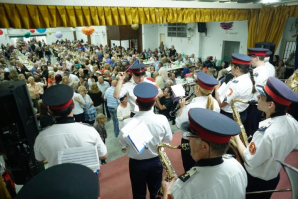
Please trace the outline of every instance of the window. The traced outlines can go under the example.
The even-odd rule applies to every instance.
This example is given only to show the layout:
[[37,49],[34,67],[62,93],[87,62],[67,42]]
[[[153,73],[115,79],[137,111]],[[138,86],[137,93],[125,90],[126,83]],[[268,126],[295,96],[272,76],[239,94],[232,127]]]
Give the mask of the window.
[[286,61],[289,57],[289,56],[291,53],[296,51],[296,42],[292,41],[290,41],[286,42],[286,44],[284,53],[283,57],[283,61],[286,62]]
[[187,24],[181,23],[171,23],[173,24],[168,24],[168,37],[187,37]]

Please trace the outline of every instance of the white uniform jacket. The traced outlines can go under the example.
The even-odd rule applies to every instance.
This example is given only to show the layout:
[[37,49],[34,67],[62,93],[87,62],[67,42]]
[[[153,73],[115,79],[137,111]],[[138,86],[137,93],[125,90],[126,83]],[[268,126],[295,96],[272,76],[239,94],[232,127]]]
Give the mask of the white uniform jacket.
[[[255,82],[255,86],[259,85],[263,86],[265,85],[267,80],[270,76],[267,70],[267,68],[264,64],[264,66],[260,66],[253,69],[253,74]],[[253,97],[253,99],[257,101],[257,97],[259,94],[260,93],[256,92]]]
[[[253,96],[252,91],[253,85],[249,74],[244,74],[234,79],[228,83],[229,91],[226,96],[224,101],[228,103],[226,106],[222,107],[222,110],[228,113],[232,113],[233,112],[230,104],[232,99],[240,99],[246,101],[247,101],[251,100]],[[240,113],[244,111],[250,105],[244,103],[236,102],[236,104],[235,104],[237,109]]]
[[[105,156],[107,153],[107,149],[101,138],[96,130],[92,126],[88,126],[84,124],[78,123],[71,123],[55,124],[48,128],[40,132],[35,141],[34,148],[35,158],[39,161],[47,160],[49,167],[53,166],[58,164],[58,151],[61,151],[62,149],[78,147],[91,146],[96,146],[98,151],[98,156],[101,157]],[[71,118],[73,121],[75,119]]]
[[282,161],[284,161],[287,155],[294,149],[298,149],[298,123],[292,116],[287,114],[287,115],[278,116],[271,118],[269,118],[259,123],[259,129],[254,133],[253,138],[248,147],[244,152],[244,157],[246,161],[245,167],[248,173],[253,176],[265,180],[270,180],[276,177],[281,169],[281,165],[275,159]]
[[[153,158],[158,156],[157,152],[156,145],[162,142],[162,141],[168,143],[172,140],[172,132],[169,123],[167,119],[164,115],[156,114],[151,110],[149,111],[141,111],[136,113],[134,117],[136,119],[140,121],[144,121],[148,127],[153,137],[153,138],[147,145],[148,149],[144,149],[142,153],[140,154],[139,154],[132,148],[126,142],[123,136],[123,132],[121,130],[118,139],[121,145],[126,146],[127,146],[127,153],[130,158],[140,160]],[[127,119],[124,121],[124,125],[128,123],[131,119]]]
[[[133,77],[130,81],[125,83],[121,89],[120,94],[120,98],[126,95],[127,95],[128,99],[128,103],[130,104],[131,112],[136,112],[135,110],[136,106],[135,102],[137,98],[134,94],[133,92],[134,88],[137,84],[134,82]],[[144,78],[144,82],[151,83],[155,85],[155,83],[151,81],[146,78]]]
[[247,175],[244,169],[241,164],[237,162],[234,158],[223,158],[224,162],[218,165],[212,166],[196,166],[191,169],[185,174],[179,177],[175,182],[171,190],[171,194],[174,199],[245,199],[246,190],[247,182]]

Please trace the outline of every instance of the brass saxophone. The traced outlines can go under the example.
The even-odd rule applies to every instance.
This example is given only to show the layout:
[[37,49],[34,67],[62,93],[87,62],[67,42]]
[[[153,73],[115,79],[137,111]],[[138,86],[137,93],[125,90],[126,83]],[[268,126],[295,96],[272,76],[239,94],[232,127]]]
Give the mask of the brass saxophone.
[[[177,174],[174,169],[167,155],[163,149],[164,147],[172,149],[190,150],[189,149],[189,145],[188,143],[184,143],[178,146],[173,146],[169,144],[165,143],[161,143],[157,145],[157,152],[162,164],[166,174],[165,180],[167,181],[171,181],[173,178],[177,177]],[[163,196],[163,192],[162,187],[158,190],[157,197],[161,197]]]
[[[238,102],[246,104],[256,104],[257,102],[253,100],[251,101],[246,101],[239,99],[232,99],[231,104],[231,109],[232,107],[234,121],[240,126],[241,131],[240,136],[239,134],[241,140],[245,147],[247,147],[249,144],[247,135],[244,127],[242,123],[240,115],[235,105],[236,102]],[[236,156],[236,158],[241,164],[241,157],[238,151],[237,144],[233,136],[230,140],[231,145],[230,146],[234,152]]]

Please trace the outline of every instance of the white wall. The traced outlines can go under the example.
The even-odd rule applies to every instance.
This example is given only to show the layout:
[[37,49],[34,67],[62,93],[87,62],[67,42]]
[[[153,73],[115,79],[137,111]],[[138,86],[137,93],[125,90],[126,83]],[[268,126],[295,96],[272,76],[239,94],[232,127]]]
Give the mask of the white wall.
[[[207,56],[211,56],[215,57],[216,55],[217,60],[221,60],[222,59],[222,55],[223,41],[238,41],[240,42],[240,46],[239,53],[246,54],[247,52],[248,27],[248,25],[247,21],[234,21],[233,27],[229,30],[228,31],[224,30],[220,27],[220,22],[215,22],[207,23],[207,35],[206,37],[204,33],[199,33],[202,34],[202,49],[200,55],[204,60]],[[231,34],[226,34],[229,33]]]
[[91,35],[91,43],[95,45],[97,45],[102,44],[103,46],[107,45],[107,37],[106,26],[91,26],[95,28],[95,32]]
[[[63,39],[74,40],[74,36],[73,31],[71,31],[69,27],[63,28],[65,27],[61,27],[57,28],[48,28],[46,32],[42,34],[46,34],[46,40],[47,44],[55,43],[57,40],[55,33],[58,31],[62,32],[63,36],[61,39]],[[101,44],[103,45],[107,45],[107,41],[106,26],[92,26],[95,28],[95,32],[91,35],[91,43],[97,45]],[[8,37],[11,35],[23,35],[29,31],[29,29],[0,29],[3,30],[3,35],[0,35],[0,44],[2,44],[13,43],[11,39]],[[79,40],[83,39],[85,43],[87,40],[87,36],[82,33],[81,30],[84,27],[76,27],[75,29],[77,37],[78,41]],[[31,35],[40,34],[41,34],[36,31],[36,32]],[[49,32],[53,33],[50,36]]]
[[142,37],[143,49],[146,48],[146,49],[149,48],[152,50],[159,47],[159,39],[158,28],[159,30],[158,24],[145,24],[143,25],[142,26]]
[[[222,47],[223,41],[240,41],[240,46],[239,53],[246,54],[247,48],[248,29],[248,25],[247,21],[235,21],[233,25],[232,30],[224,31],[220,26],[220,22],[215,22],[207,23],[207,36],[205,36],[205,33],[199,33],[197,29],[197,23],[189,23],[186,28],[193,28],[194,31],[188,32],[188,37],[184,38],[176,37],[167,37],[167,24],[159,24],[158,26],[157,43],[156,47],[158,47],[160,42],[160,37],[159,39],[161,33],[165,34],[165,41],[164,46],[170,48],[171,45],[174,45],[178,53],[183,53],[189,55],[194,53],[196,57],[202,57],[203,61],[208,56],[216,56],[217,60],[222,60]],[[151,47],[151,42],[156,41],[152,38],[152,34],[154,34],[154,28],[148,28],[149,25],[146,25],[145,30],[149,30],[147,34],[144,31],[143,40],[143,48]],[[229,35],[226,33],[230,33]]]
[[[70,41],[74,40],[74,36],[72,31],[68,27],[66,28],[61,27],[59,28],[51,28],[47,29],[46,34],[47,32],[47,38],[46,37],[47,41],[46,40],[47,44],[51,44],[56,42],[58,39],[55,35],[56,32],[60,31],[63,35],[64,36],[60,39],[59,40],[63,39],[63,40],[67,39],[68,40],[72,40]],[[48,33],[51,32],[53,33],[50,36]]]

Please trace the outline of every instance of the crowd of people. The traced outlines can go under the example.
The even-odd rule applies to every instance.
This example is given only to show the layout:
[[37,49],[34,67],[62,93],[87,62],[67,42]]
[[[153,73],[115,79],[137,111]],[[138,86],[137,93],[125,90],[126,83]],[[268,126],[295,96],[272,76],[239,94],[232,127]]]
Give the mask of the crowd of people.
[[[48,160],[50,166],[57,165],[57,154],[52,154],[64,148],[66,143],[67,148],[90,145],[96,146],[102,164],[106,164],[106,160],[108,153],[104,144],[107,137],[106,122],[111,119],[113,123],[114,136],[118,138],[123,151],[130,157],[129,167],[133,198],[146,198],[147,186],[150,193],[150,198],[155,198],[160,186],[164,191],[162,198],[181,198],[185,196],[189,198],[245,198],[246,191],[274,189],[279,181],[280,164],[274,161],[274,157],[283,160],[294,149],[298,149],[298,144],[294,137],[298,130],[297,120],[286,114],[292,102],[298,103],[298,96],[293,89],[280,80],[297,78],[294,72],[294,53],[290,55],[285,64],[275,54],[269,62],[270,50],[262,48],[248,48],[249,55],[233,53],[229,62],[223,61],[220,66],[214,56],[208,56],[204,62],[193,54],[189,56],[178,53],[173,46],[166,48],[162,42],[154,51],[149,48],[139,53],[134,49],[125,49],[119,46],[108,47],[85,44],[81,41],[58,40],[55,44],[48,45],[43,41],[19,42],[16,46],[2,45],[0,77],[2,81],[25,81],[43,131],[37,138],[34,146],[36,159],[40,161]],[[169,182],[162,178],[162,166],[155,146],[162,142],[168,143],[173,139],[169,121],[176,123],[178,128],[183,131],[181,143],[190,145],[190,151],[181,151],[183,166],[186,173],[178,178],[174,178]],[[138,153],[127,143],[121,130],[132,118],[145,122],[152,134],[153,138],[142,153]],[[247,134],[253,136],[248,146],[244,145],[239,137],[240,129],[233,116],[235,110],[231,105],[236,98],[246,102],[253,100],[259,104],[235,102],[236,107]],[[180,84],[188,85],[193,92],[188,99],[176,97],[171,86]],[[233,158],[223,158],[229,147],[230,139],[237,143],[237,149],[242,159],[240,163]],[[260,195],[260,198],[270,198],[272,193]],[[287,127],[283,132],[277,131],[281,125]],[[206,176],[206,181],[200,181],[201,175]],[[292,108],[290,113],[295,117],[295,109]],[[80,134],[80,130],[89,133],[85,135]],[[174,110],[178,110],[175,115],[169,113]],[[227,184],[231,189],[223,189]],[[87,127],[79,123],[88,123]],[[176,65],[176,70],[170,67]],[[288,139],[279,139],[284,136]],[[62,128],[67,132],[61,132]]]

